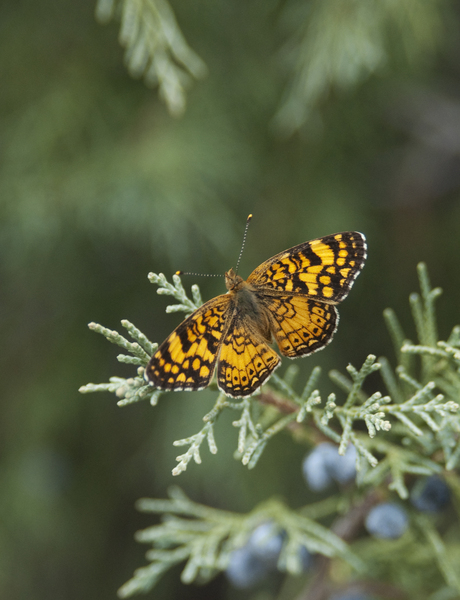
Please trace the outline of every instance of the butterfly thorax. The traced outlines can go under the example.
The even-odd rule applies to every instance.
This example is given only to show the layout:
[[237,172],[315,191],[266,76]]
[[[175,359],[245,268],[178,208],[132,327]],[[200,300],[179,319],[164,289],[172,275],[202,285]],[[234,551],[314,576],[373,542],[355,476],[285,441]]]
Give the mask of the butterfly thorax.
[[268,319],[260,300],[257,296],[256,291],[252,285],[244,280],[239,276],[235,274],[234,270],[230,269],[225,275],[226,285],[229,294],[231,295],[233,304],[239,319],[242,319],[248,323],[253,322],[257,329],[265,339],[271,340],[270,328]]

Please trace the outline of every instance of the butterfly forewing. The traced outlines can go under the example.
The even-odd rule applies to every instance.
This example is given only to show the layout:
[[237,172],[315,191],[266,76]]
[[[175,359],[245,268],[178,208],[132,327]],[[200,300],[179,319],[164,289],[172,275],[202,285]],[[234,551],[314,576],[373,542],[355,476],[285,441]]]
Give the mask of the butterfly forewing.
[[354,281],[364,264],[367,255],[365,238],[360,232],[343,232],[306,242],[280,253],[263,263],[252,272],[247,281],[257,287],[281,293],[303,294],[312,299],[331,304],[337,304],[346,297]]
[[228,315],[231,310],[230,296],[226,294],[210,300],[182,322],[174,331],[161,345],[151,358],[146,370],[146,377],[156,387],[163,390],[200,390],[209,384],[213,374],[219,350],[225,330]]

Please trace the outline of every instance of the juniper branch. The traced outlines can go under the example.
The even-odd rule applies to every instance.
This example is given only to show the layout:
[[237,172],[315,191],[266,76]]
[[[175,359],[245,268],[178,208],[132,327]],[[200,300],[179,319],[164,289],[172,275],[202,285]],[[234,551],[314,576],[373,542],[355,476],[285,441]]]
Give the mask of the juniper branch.
[[[218,571],[225,569],[228,565],[232,551],[244,545],[256,526],[265,522],[272,522],[283,534],[284,542],[278,568],[297,575],[300,569],[299,557],[301,548],[330,557],[340,557],[356,569],[363,569],[363,563],[351,550],[341,537],[317,522],[314,517],[315,510],[302,509],[294,511],[278,500],[270,499],[257,506],[248,514],[239,514],[216,509],[193,502],[178,488],[171,488],[169,492],[170,499],[161,500],[151,499],[142,499],[137,502],[137,508],[143,512],[162,514],[163,522],[136,533],[136,541],[153,545],[146,555],[151,564],[135,571],[133,578],[119,590],[119,596],[125,597],[150,589],[164,572],[179,562],[186,562],[181,578],[185,584],[197,579],[207,581]],[[322,509],[315,512],[319,516],[334,513],[337,508],[337,503],[326,502]]]
[[178,25],[173,11],[167,0],[97,0],[96,16],[100,22],[105,23],[111,20],[116,13],[118,7],[121,18],[120,43],[126,48],[125,59],[128,70],[133,77],[143,77],[148,86],[158,85],[160,97],[164,100],[172,116],[180,116],[184,113],[186,104],[186,89],[194,79],[201,79],[207,75],[207,67],[200,57],[189,47]]
[[180,303],[166,306],[166,313],[179,312],[192,313],[202,305],[201,297],[198,286],[195,283],[192,288],[193,301],[189,299],[183,287],[180,276],[176,274],[172,275],[173,284],[168,282],[164,274],[149,273],[148,278],[150,282],[158,285],[157,293],[160,295],[171,295]]

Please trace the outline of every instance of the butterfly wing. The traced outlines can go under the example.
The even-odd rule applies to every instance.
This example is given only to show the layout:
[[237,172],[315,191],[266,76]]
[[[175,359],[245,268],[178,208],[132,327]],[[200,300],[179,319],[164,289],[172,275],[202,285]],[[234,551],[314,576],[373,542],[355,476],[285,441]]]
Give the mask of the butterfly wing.
[[336,304],[342,301],[348,294],[356,278],[363,266],[367,255],[367,248],[364,235],[358,232],[343,232],[300,244],[276,255],[263,263],[253,271],[246,281],[255,287],[279,294],[288,292],[294,295],[305,294],[312,299],[330,304]]
[[228,318],[231,313],[231,298],[227,293],[213,299],[204,304],[181,323],[161,345],[151,358],[146,370],[146,378],[156,387],[163,390],[199,390],[205,388],[211,380],[215,367],[217,357],[228,322]]
[[293,358],[310,354],[325,347],[331,340],[337,328],[339,317],[335,306],[312,300],[305,296],[275,296],[271,297],[265,296],[264,301],[270,316],[271,330],[277,342],[280,352],[289,358]]
[[237,313],[236,312],[222,343],[217,369],[217,379],[218,387],[227,395],[235,398],[248,396],[255,392],[269,377],[281,362],[279,355],[271,348],[253,322]]

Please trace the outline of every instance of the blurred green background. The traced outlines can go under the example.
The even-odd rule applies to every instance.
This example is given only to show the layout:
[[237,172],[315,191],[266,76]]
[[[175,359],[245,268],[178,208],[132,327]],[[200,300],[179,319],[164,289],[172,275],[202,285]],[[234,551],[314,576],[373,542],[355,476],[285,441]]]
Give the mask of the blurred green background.
[[[321,388],[328,392],[327,369],[360,364],[369,353],[393,355],[381,315],[385,306],[395,307],[410,337],[415,337],[406,298],[417,288],[416,263],[426,260],[433,283],[446,291],[439,303],[439,331],[444,338],[459,320],[460,176],[460,45],[458,4],[445,2],[342,0],[172,1],[177,23],[191,48],[207,64],[208,75],[190,85],[185,112],[159,98],[158,90],[129,75],[118,40],[119,18],[103,25],[95,19],[95,0],[0,1],[0,133],[1,379],[5,385],[2,397],[0,491],[0,597],[11,599],[108,600],[144,561],[144,548],[133,541],[133,531],[151,524],[147,516],[136,513],[133,502],[141,496],[165,497],[167,486],[178,482],[192,499],[228,510],[246,511],[269,495],[280,494],[294,507],[309,501],[299,464],[306,451],[285,434],[277,437],[252,473],[232,458],[237,433],[224,418],[217,428],[218,456],[205,453],[202,466],[193,465],[177,480],[170,475],[178,452],[171,443],[199,430],[201,417],[213,405],[214,392],[164,395],[155,409],[143,403],[120,409],[111,395],[79,395],[79,386],[133,372],[116,361],[117,349],[86,328],[90,320],[118,330],[120,319],[127,318],[158,343],[180,322],[180,315],[165,315],[166,301],[147,280],[148,271],[171,273],[179,270],[221,274],[236,263],[247,214],[254,213],[240,272],[245,278],[257,265],[279,251],[312,238],[353,228],[366,233],[369,245],[368,263],[340,311],[341,323],[336,338],[324,352],[299,362],[302,381],[317,363],[324,367]],[[181,586],[177,569],[164,577],[153,598],[241,598],[220,576],[207,587]],[[204,300],[224,291],[223,280],[188,278],[184,284],[200,283]]]

